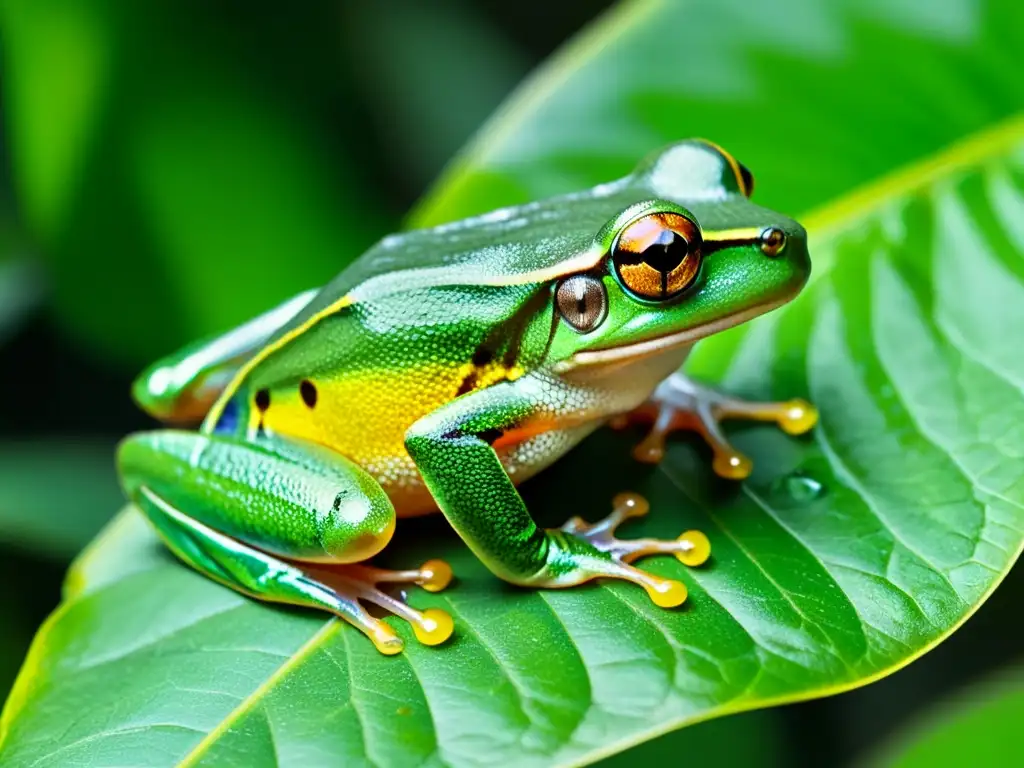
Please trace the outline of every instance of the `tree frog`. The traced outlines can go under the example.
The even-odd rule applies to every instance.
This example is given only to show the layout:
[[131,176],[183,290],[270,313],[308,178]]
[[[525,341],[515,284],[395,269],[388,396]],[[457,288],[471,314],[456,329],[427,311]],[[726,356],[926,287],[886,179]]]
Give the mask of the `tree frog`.
[[713,470],[728,478],[744,478],[752,465],[726,441],[719,423],[730,416],[770,420],[792,435],[811,429],[818,415],[805,400],[749,404],[686,379],[679,371],[693,343],[777,307],[796,295],[809,277],[805,230],[795,221],[749,202],[754,178],[728,152],[703,140],[676,143],[646,159],[631,175],[583,192],[504,209],[455,223],[386,237],[320,290],[309,291],[218,338],[193,345],[149,368],[134,384],[134,397],[145,410],[174,427],[128,436],[118,449],[118,466],[125,492],[179,558],[202,573],[252,597],[331,611],[357,627],[386,655],[404,647],[394,628],[365,610],[368,602],[410,623],[419,642],[436,645],[452,634],[452,619],[440,609],[416,610],[381,587],[412,582],[434,592],[448,585],[452,569],[438,559],[411,570],[388,571],[367,563],[390,542],[397,519],[439,510],[476,556],[499,578],[532,588],[566,588],[601,577],[638,583],[657,606],[674,607],[686,599],[686,586],[631,565],[640,556],[667,552],[693,567],[710,555],[707,537],[692,530],[673,540],[623,540],[613,534],[623,519],[646,513],[646,501],[628,493],[615,498],[611,515],[593,525],[576,516],[559,529],[537,527],[516,488],[606,422],[633,419],[654,424],[636,455],[647,462],[661,458],[665,436],[677,428],[698,429],[713,449]]

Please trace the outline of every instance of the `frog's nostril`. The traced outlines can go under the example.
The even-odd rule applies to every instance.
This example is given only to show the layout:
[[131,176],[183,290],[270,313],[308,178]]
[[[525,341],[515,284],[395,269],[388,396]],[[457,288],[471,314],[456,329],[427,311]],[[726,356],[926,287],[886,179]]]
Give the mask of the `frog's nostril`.
[[785,233],[780,229],[776,227],[768,227],[761,232],[760,239],[761,250],[766,256],[774,257],[780,254],[785,248],[787,239]]

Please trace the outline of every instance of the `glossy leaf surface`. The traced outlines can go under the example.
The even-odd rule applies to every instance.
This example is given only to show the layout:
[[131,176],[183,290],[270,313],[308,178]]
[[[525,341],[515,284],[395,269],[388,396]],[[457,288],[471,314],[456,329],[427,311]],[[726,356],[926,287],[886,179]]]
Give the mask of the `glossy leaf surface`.
[[[740,156],[759,172],[759,200],[788,209],[809,209],[815,274],[803,296],[782,311],[702,345],[694,369],[745,395],[811,398],[823,411],[822,425],[807,439],[791,439],[766,426],[736,428],[736,444],[756,459],[755,475],[741,487],[712,479],[705,451],[694,441],[676,440],[656,470],[631,463],[628,452],[637,436],[600,432],[524,489],[531,510],[549,525],[579,512],[592,520],[608,512],[610,495],[627,487],[649,497],[654,511],[629,533],[668,536],[691,527],[707,531],[715,554],[707,567],[689,572],[668,558],[647,561],[649,569],[686,580],[692,597],[682,611],[657,610],[635,587],[610,583],[565,592],[528,592],[504,586],[484,570],[439,519],[405,524],[387,560],[408,565],[439,554],[451,560],[460,581],[439,596],[413,591],[411,603],[449,609],[458,626],[454,641],[436,650],[408,643],[406,654],[386,659],[349,626],[314,615],[255,604],[178,566],[135,514],[125,514],[81,558],[69,577],[66,601],[40,633],[0,725],[0,761],[11,764],[253,765],[341,763],[465,765],[583,763],[692,721],[858,686],[903,666],[957,627],[993,589],[1019,554],[1024,533],[1024,360],[1018,350],[1024,303],[1024,121],[1003,118],[1018,106],[1024,84],[1005,69],[1017,49],[1009,4],[961,4],[957,25],[929,3],[864,3],[856,13],[839,4],[797,16],[794,3],[778,0],[743,22],[697,3],[624,5],[536,81],[531,94],[494,123],[465,178],[457,173],[420,216],[444,220],[475,206],[609,179],[649,148],[693,132],[746,143]],[[889,74],[905,95],[890,101],[873,86],[891,42],[915,46],[923,62]],[[970,79],[969,101],[958,106],[934,92],[946,72]],[[856,128],[842,104],[881,104]],[[738,69],[777,84],[767,95],[729,68]],[[769,125],[755,107],[768,97],[777,108]],[[676,32],[693,46],[650,44]],[[834,201],[850,184],[884,180]]]

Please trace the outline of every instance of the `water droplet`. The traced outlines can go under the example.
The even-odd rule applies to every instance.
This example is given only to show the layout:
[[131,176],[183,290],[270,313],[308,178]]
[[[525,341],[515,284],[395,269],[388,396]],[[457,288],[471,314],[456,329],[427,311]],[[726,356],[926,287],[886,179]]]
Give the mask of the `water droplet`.
[[784,493],[794,501],[801,504],[807,504],[821,497],[827,490],[822,483],[801,470],[797,470],[775,481],[775,490]]

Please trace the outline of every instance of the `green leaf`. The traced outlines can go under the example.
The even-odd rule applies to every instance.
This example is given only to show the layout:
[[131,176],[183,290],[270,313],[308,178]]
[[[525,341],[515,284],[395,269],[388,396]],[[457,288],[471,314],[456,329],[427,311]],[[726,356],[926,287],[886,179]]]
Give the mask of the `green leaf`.
[[701,344],[695,368],[743,394],[776,398],[807,395],[822,408],[822,423],[807,440],[788,438],[769,426],[737,426],[735,442],[755,459],[755,475],[742,486],[714,480],[700,444],[679,438],[656,470],[629,461],[632,436],[601,431],[523,489],[531,510],[548,525],[579,512],[592,519],[607,513],[612,494],[628,487],[646,494],[654,511],[630,533],[665,536],[696,527],[709,533],[715,555],[707,567],[688,571],[670,558],[649,559],[650,570],[686,580],[692,598],[682,611],[659,610],[631,585],[603,584],[567,591],[526,591],[507,588],[483,569],[438,518],[405,522],[387,555],[393,565],[447,556],[460,580],[443,594],[412,593],[415,606],[440,606],[454,614],[458,634],[443,648],[426,648],[409,639],[406,654],[385,659],[344,623],[251,602],[177,565],[135,513],[122,515],[71,569],[65,601],[40,632],[0,722],[0,760],[6,764],[258,765],[267,764],[582,764],[687,724],[734,712],[838,692],[890,674],[940,642],[974,612],[1019,556],[1024,536],[1024,359],[1018,352],[1024,309],[1024,119],[1010,117],[1024,90],[1014,64],[1024,31],[1016,4],[902,2],[814,5],[774,0],[732,15],[713,3],[626,3],[585,33],[497,117],[420,213],[420,221],[449,219],[471,209],[609,179],[657,145],[694,132],[730,145],[759,175],[759,200],[791,210],[821,206],[808,216],[816,272],[805,294],[782,311]]
[[0,598],[0,623],[3,627],[3,632],[0,632],[0,695],[6,696],[15,679],[26,651],[29,647],[36,624],[28,621],[19,609],[18,600],[10,600],[6,594]]
[[1023,101],[1017,56],[1022,35],[1020,5],[1014,0],[837,0],[825,3],[808,0],[625,0],[586,30],[529,79],[479,134],[415,211],[411,221],[417,226],[457,219],[500,206],[584,188],[626,174],[641,157],[664,144],[690,136],[706,137],[725,147],[755,172],[758,203],[797,215],[909,163],[924,160],[954,142],[1015,114]]
[[54,558],[71,558],[89,542],[110,518],[120,502],[121,495],[114,470],[114,446],[109,443],[68,438],[0,443],[0,540]]
[[1020,728],[1024,718],[1024,670],[1010,669],[1001,673],[998,679],[968,687],[934,707],[868,763],[889,768],[929,768],[939,765],[962,765],[989,766],[1012,765],[1019,759]]

